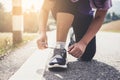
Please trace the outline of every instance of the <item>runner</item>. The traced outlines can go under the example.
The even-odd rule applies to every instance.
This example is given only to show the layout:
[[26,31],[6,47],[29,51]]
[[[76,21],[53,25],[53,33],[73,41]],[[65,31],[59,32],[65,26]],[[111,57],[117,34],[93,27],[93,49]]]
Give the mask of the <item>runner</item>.
[[[96,41],[95,36],[98,31],[100,28],[103,22],[108,9],[112,6],[111,4],[111,0],[73,0],[44,0],[44,5],[43,3],[42,9],[40,15],[40,26],[39,30],[41,34],[40,33],[40,37],[37,42],[39,50],[40,49],[48,48],[47,47],[47,43],[46,26],[48,18],[48,15],[50,11],[51,10],[56,20],[57,24],[57,28],[56,45],[54,50],[53,51],[53,55],[49,63],[49,68],[57,68],[55,67],[62,68],[67,68],[67,64],[66,60],[67,56],[67,52],[65,48],[67,34],[70,27],[71,26],[73,26],[74,34],[75,32],[76,43],[70,46],[68,49],[69,54],[81,60],[86,61],[91,61],[95,54],[96,50]],[[92,9],[93,8],[96,9],[96,12],[94,17],[93,18],[94,12]]]

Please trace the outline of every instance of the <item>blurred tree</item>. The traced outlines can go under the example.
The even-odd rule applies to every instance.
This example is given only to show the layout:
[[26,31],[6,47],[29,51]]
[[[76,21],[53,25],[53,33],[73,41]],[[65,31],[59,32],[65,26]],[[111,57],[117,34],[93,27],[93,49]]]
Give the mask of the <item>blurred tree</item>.
[[111,19],[111,14],[109,12],[106,16],[107,19]]
[[3,12],[4,12],[4,8],[2,3],[0,3],[0,11]]
[[4,24],[4,8],[2,3],[0,3],[0,31],[2,31],[2,28]]
[[107,23],[113,20],[112,19],[111,13],[107,13],[107,14],[104,20],[104,23]]
[[118,20],[119,18],[119,17],[114,11],[112,14],[111,12],[112,20]]
[[3,27],[4,31],[5,32],[12,32],[12,13],[10,12],[5,12],[4,15],[4,29]]
[[109,12],[111,13],[107,13],[106,18],[105,17],[104,23],[106,23],[117,20],[120,20],[120,15],[115,13],[116,12]]
[[10,12],[6,12],[4,11],[4,7],[2,3],[0,3],[0,32],[11,32],[12,30],[12,14]]

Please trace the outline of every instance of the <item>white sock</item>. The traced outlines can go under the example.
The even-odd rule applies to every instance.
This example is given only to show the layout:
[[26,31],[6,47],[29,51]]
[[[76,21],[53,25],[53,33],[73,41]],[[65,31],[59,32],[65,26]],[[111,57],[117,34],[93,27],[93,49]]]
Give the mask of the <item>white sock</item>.
[[61,49],[65,49],[66,42],[56,42],[56,44],[55,48]]

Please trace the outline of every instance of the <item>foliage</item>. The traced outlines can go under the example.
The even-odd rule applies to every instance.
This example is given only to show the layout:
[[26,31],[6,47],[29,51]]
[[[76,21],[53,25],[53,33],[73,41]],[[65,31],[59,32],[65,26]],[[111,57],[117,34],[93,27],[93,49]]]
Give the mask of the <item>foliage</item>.
[[115,13],[116,12],[111,12],[113,13],[107,13],[104,23],[107,23],[113,21],[120,20],[120,15]]
[[0,32],[11,32],[12,30],[12,14],[9,12],[4,12],[4,8],[1,2],[0,4]]

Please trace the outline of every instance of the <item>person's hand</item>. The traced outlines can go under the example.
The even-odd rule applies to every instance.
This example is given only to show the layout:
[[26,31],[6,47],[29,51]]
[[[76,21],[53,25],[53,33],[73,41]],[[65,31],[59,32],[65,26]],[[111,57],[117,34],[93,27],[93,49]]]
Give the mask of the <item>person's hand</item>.
[[83,42],[81,41],[79,42],[74,44],[69,47],[68,50],[69,54],[70,54],[75,57],[78,58],[80,58],[83,54],[85,50],[87,45]]
[[39,49],[44,49],[48,47],[47,42],[47,35],[45,34],[41,34],[39,39],[37,40],[37,44]]

